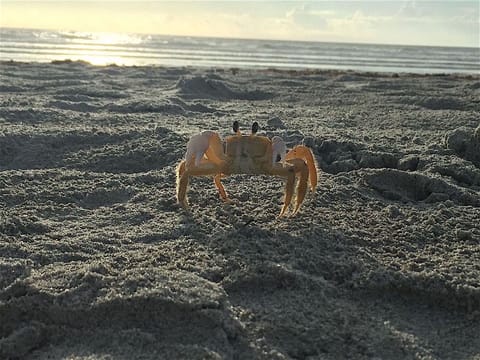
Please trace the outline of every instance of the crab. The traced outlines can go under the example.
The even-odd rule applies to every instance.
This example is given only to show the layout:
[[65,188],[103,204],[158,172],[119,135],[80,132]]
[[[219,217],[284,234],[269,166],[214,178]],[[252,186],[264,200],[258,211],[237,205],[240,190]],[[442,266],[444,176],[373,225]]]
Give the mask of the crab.
[[241,174],[278,176],[286,179],[284,203],[280,211],[280,217],[285,215],[291,203],[295,190],[295,183],[298,183],[296,191],[296,201],[292,215],[298,212],[307,192],[308,184],[313,193],[317,187],[317,166],[311,149],[303,145],[297,145],[287,152],[286,145],[282,138],[278,136],[271,138],[264,136],[257,135],[258,123],[253,122],[251,134],[243,135],[239,129],[239,125],[236,120],[233,125],[234,135],[226,137],[223,142],[218,133],[213,131],[205,131],[191,137],[187,144],[186,157],[178,164],[176,172],[177,182],[176,194],[178,203],[184,208],[188,208],[187,193],[189,178],[197,176],[212,176],[221,199],[226,202],[231,202],[221,181],[222,178],[230,175]]

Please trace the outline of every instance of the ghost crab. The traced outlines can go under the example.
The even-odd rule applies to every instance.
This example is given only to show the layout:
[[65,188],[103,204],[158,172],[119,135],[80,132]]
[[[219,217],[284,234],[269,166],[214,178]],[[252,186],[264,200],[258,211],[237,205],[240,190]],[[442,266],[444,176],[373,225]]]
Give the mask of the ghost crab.
[[294,193],[296,179],[298,179],[296,202],[293,214],[297,213],[305,197],[309,182],[311,191],[315,191],[317,184],[317,166],[310,148],[300,144],[287,152],[286,146],[282,138],[276,136],[271,139],[265,136],[257,136],[258,122],[253,123],[251,135],[242,135],[239,129],[239,125],[236,120],[233,125],[234,135],[226,137],[223,143],[218,133],[211,131],[205,131],[191,137],[187,144],[186,158],[180,162],[177,168],[177,202],[186,209],[187,205],[187,189],[190,177],[195,176],[213,176],[214,182],[219,192],[221,199],[226,202],[230,201],[221,180],[222,177],[237,174],[270,175],[286,178],[286,183],[284,204],[280,212],[280,216],[284,215],[290,204]]

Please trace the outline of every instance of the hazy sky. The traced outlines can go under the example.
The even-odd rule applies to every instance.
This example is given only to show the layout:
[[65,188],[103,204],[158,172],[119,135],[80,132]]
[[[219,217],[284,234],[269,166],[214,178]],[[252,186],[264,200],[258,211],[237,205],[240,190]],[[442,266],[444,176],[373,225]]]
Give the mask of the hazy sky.
[[83,0],[41,1],[0,0],[0,25],[6,27],[19,27],[64,30],[143,33],[200,36],[325,41],[461,46],[480,47],[480,0],[468,1],[317,1],[116,1],[89,1]]

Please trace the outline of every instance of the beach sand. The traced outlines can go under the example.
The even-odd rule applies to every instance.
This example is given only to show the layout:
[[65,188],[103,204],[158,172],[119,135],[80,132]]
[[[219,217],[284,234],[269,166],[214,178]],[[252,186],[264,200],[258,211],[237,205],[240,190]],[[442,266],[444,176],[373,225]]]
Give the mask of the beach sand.
[[[480,76],[460,75],[375,74],[354,72],[95,66],[68,61],[51,64],[0,63],[0,359],[480,359]],[[310,193],[296,217],[278,218],[285,182],[276,177],[239,175],[224,179],[234,204],[222,204],[211,178],[193,178],[189,192],[190,212],[175,205],[175,168],[184,155],[189,137],[203,130],[215,130],[225,137],[236,119],[245,131],[257,120],[263,135],[283,137],[289,147],[302,142],[312,148],[319,165],[319,185],[315,194]]]

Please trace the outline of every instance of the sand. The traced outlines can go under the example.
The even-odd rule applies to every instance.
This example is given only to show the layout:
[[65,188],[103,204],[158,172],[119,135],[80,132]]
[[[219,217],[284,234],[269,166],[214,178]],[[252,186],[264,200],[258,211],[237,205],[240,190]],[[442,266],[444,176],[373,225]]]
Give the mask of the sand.
[[[95,66],[69,61],[49,64],[0,63],[0,359],[480,359],[480,76],[461,75],[372,74],[354,72]],[[184,155],[189,137],[203,130],[215,130],[225,137],[236,119],[245,130],[258,120],[263,135],[283,137],[289,147],[302,142],[311,147],[320,167],[319,187],[315,194],[309,193],[297,217],[277,218],[282,203],[283,179],[264,176],[234,176],[223,181],[235,203],[222,204],[210,178],[193,178],[189,192],[190,212],[177,207],[175,200],[175,167]]]

